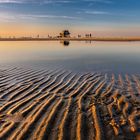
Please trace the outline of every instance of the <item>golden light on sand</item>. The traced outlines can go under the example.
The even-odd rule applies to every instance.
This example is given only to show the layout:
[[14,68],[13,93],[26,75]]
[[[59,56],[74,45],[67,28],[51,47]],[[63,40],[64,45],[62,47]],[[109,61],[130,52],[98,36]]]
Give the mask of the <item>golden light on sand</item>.
[[[60,139],[69,139],[67,138],[76,139],[90,139],[97,140],[107,138],[107,139],[111,138],[118,139],[122,137],[128,138],[128,135],[134,138],[139,138],[137,132],[139,128],[139,123],[138,119],[140,115],[137,111],[140,106],[136,106],[139,102],[139,98],[138,98],[140,90],[139,83],[139,76],[135,75],[125,75],[125,78],[121,75],[110,75],[98,73],[92,73],[78,74],[68,71],[57,69],[58,70],[53,70],[42,69],[38,70],[26,68],[17,68],[11,67],[4,71],[0,70],[1,81],[2,84],[0,104],[0,122],[1,124],[0,139],[5,139],[10,138],[10,140],[29,139]],[[123,94],[121,89],[125,89],[132,92],[126,92]],[[5,77],[7,81],[6,86],[4,81]],[[11,83],[12,79],[16,82]],[[127,81],[127,86],[125,82],[125,81]]]

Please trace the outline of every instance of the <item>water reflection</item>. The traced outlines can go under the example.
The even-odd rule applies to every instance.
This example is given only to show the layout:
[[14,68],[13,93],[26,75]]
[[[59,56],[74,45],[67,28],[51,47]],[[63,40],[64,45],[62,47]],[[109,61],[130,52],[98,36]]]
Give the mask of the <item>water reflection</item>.
[[62,46],[69,46],[70,45],[70,41],[64,40],[59,42],[62,44],[64,45]]
[[[70,45],[70,41],[68,40],[61,40],[60,43],[61,44],[65,47],[69,46]],[[84,42],[84,43],[89,44],[90,44],[94,41],[89,41],[91,40],[87,41],[89,40],[85,41]]]
[[90,44],[94,41],[89,40],[85,41],[85,43],[88,43]]
[[[66,40],[64,41],[50,41],[38,42],[34,41],[30,42],[22,41],[24,42],[1,42],[0,45],[0,66],[3,64],[9,64],[13,66],[18,64],[24,66],[28,65],[33,66],[39,66],[37,67],[43,66],[48,67],[61,66],[66,69],[80,72],[91,71],[110,71],[118,73],[123,73],[121,72],[127,73],[131,72],[133,73],[140,72],[140,42],[98,42],[94,41],[90,43],[91,42],[77,41],[72,41],[70,42]],[[67,46],[71,45],[65,49],[66,48],[61,45]]]

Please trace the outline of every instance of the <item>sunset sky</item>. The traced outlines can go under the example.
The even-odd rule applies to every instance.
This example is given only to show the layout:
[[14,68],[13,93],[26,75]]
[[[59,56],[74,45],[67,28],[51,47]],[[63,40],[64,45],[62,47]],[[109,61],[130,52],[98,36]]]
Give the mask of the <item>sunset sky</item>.
[[73,35],[77,35],[78,33],[83,34],[90,32],[96,36],[140,36],[140,0],[0,0],[0,36],[36,36],[38,33],[41,36],[47,36],[48,34],[53,35],[57,35],[61,30],[65,29],[69,29]]

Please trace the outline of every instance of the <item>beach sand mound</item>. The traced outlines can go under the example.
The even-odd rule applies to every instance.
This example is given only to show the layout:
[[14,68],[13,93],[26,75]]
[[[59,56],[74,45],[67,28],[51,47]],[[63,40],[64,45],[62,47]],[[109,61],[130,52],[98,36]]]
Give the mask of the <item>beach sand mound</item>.
[[8,68],[10,69],[0,70],[0,140],[140,140],[140,75],[120,75],[96,73],[91,73],[77,74],[70,71],[66,71],[62,69],[53,70],[39,69],[41,70],[25,68]]

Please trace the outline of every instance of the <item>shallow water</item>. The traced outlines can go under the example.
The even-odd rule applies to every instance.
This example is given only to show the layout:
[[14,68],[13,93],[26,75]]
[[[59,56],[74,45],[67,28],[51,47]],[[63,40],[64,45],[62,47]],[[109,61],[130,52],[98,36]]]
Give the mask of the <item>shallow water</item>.
[[5,65],[16,66],[31,66],[40,68],[41,67],[59,67],[70,70],[78,72],[98,71],[102,72],[125,73],[139,73],[140,71],[140,42],[70,42],[70,44],[65,43],[57,41],[55,42],[49,41],[41,42],[35,41],[37,42],[0,42],[0,64],[1,66]]

